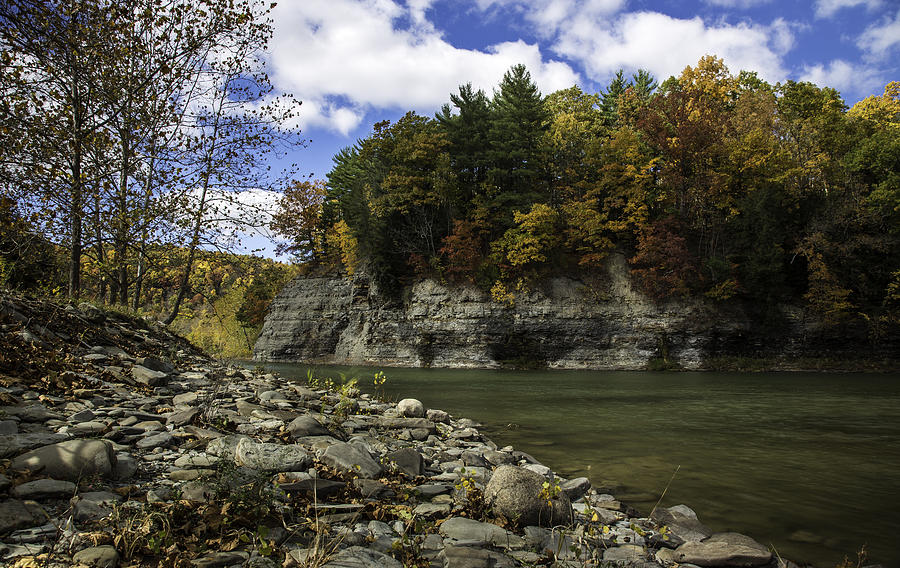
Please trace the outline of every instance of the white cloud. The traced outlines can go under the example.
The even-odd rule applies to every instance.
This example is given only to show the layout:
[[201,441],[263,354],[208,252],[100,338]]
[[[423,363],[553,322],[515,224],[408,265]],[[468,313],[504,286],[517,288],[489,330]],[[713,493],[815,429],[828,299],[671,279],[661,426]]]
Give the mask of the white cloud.
[[874,10],[881,6],[883,0],[817,0],[815,3],[815,11],[816,17],[823,18],[830,18],[841,9],[854,7],[863,5],[869,10]]
[[857,40],[857,46],[864,51],[871,57],[877,59],[886,59],[892,49],[896,46],[900,45],[900,10],[892,18],[888,17],[880,24],[873,24],[866,29]]
[[[436,110],[460,84],[469,82],[488,91],[496,85],[510,66],[521,63],[527,66],[539,87],[546,93],[578,82],[578,76],[568,64],[545,60],[538,46],[521,41],[501,43],[482,51],[457,48],[445,41],[427,21],[426,12],[432,3],[428,0],[408,0],[405,6],[389,0],[284,0],[274,9],[275,34],[270,45],[274,84],[304,101],[301,111],[301,126],[321,126],[345,134],[356,128],[370,108],[412,109],[428,114]],[[409,19],[411,26],[399,27],[402,19]]]
[[843,93],[875,92],[881,83],[877,71],[867,67],[853,64],[844,60],[833,60],[826,65],[818,64],[804,67],[800,80],[810,82],[822,87],[831,87]]
[[746,9],[770,3],[773,0],[704,0],[706,4],[720,7],[736,9]]
[[794,44],[790,25],[780,18],[769,26],[747,23],[733,25],[724,23],[709,24],[699,17],[682,19],[655,12],[636,12],[624,14],[614,19],[577,19],[560,28],[555,49],[561,55],[581,62],[595,79],[606,78],[620,68],[631,70],[642,68],[649,70],[660,80],[679,73],[688,65],[694,65],[703,55],[713,54],[723,58],[733,73],[743,69],[757,71],[762,78],[771,81],[782,80],[786,74],[781,58]]

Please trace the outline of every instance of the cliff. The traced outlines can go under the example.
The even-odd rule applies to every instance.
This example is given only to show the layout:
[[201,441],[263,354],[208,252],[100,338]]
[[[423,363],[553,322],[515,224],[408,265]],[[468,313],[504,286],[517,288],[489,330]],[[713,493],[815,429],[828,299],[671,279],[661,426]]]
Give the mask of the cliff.
[[782,308],[776,318],[763,318],[753,305],[723,305],[704,300],[676,301],[658,305],[638,291],[631,280],[623,256],[612,255],[604,278],[589,282],[566,278],[553,279],[542,289],[517,298],[512,308],[493,301],[487,293],[474,287],[444,285],[432,280],[420,281],[404,289],[397,299],[386,299],[367,277],[300,277],[288,284],[273,302],[254,350],[254,360],[299,361],[321,364],[364,364],[421,367],[534,367],[618,370],[654,368],[661,366],[700,369],[708,367],[711,361],[737,357],[765,358],[790,368],[799,358],[862,352],[854,342],[825,332],[821,324],[798,309]]

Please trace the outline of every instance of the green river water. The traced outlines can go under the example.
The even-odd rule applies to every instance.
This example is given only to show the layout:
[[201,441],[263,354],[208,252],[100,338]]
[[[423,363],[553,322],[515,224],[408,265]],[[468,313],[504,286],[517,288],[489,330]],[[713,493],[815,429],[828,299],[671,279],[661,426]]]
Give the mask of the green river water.
[[[856,552],[865,544],[869,562],[900,568],[900,433],[900,374],[790,373],[689,373],[387,369],[385,392],[390,399],[417,397],[428,408],[439,408],[483,423],[482,431],[500,446],[508,444],[527,452],[565,477],[588,476],[595,487],[605,488],[646,515],[668,486],[662,505],[685,503],[712,529],[740,531],[775,549],[785,558],[831,568],[848,556],[856,563]],[[316,374],[358,376],[361,389],[371,392],[373,368],[317,367]],[[266,364],[286,376],[305,380],[307,365]]]

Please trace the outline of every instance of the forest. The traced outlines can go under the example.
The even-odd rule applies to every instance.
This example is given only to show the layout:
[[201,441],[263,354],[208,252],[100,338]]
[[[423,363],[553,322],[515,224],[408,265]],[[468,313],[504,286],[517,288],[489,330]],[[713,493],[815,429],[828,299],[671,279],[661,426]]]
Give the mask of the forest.
[[432,119],[410,112],[394,123],[376,123],[371,134],[337,154],[327,180],[297,182],[285,192],[273,227],[290,240],[283,246],[305,261],[350,274],[363,269],[391,287],[423,277],[479,285],[500,302],[511,302],[549,277],[560,274],[589,276],[600,272],[609,253],[624,252],[636,282],[655,300],[704,297],[716,302],[745,302],[762,316],[782,304],[805,305],[829,324],[863,323],[874,338],[897,325],[900,314],[900,82],[889,83],[881,96],[870,96],[849,108],[835,89],[791,81],[771,86],[752,72],[732,73],[716,56],[708,56],[660,84],[645,70],[628,77],[621,71],[602,93],[588,94],[576,86],[543,96],[523,65],[511,67],[490,96],[466,83]]

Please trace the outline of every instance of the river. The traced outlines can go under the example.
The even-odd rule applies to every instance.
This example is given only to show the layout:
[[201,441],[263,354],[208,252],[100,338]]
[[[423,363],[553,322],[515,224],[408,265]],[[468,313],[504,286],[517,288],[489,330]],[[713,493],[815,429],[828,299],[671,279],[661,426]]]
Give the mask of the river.
[[[383,388],[390,399],[416,397],[429,408],[437,408],[484,423],[482,431],[501,446],[508,444],[527,452],[565,477],[588,476],[595,487],[605,488],[646,515],[665,490],[662,505],[688,504],[711,529],[740,531],[775,549],[783,557],[824,567],[834,567],[847,556],[856,564],[856,552],[865,545],[869,562],[900,568],[900,465],[900,374],[794,373],[662,373],[636,372],[385,369],[388,379]],[[371,393],[373,368],[318,367],[317,375],[359,377],[359,387]],[[286,376],[306,380],[307,365],[266,364]]]

